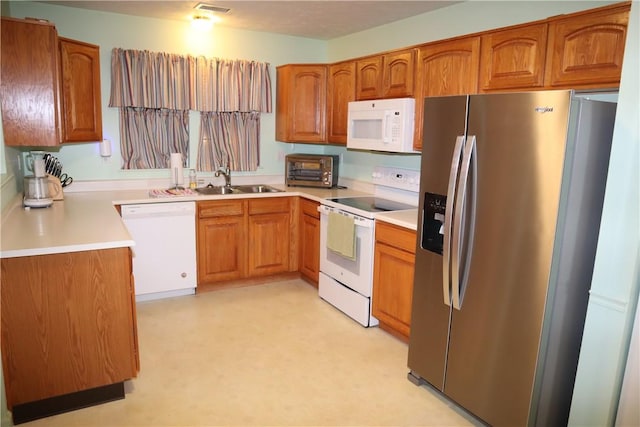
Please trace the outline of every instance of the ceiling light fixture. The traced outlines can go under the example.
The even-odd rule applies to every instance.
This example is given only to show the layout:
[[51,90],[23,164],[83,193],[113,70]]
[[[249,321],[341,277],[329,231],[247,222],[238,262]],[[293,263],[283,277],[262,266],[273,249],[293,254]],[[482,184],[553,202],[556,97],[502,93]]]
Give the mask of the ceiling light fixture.
[[210,17],[203,15],[196,15],[192,17],[191,25],[194,28],[201,31],[207,31],[211,29],[213,25],[213,21]]
[[230,10],[229,8],[221,7],[210,4],[200,2],[194,8],[194,9],[202,11],[219,13],[224,14],[228,13]]

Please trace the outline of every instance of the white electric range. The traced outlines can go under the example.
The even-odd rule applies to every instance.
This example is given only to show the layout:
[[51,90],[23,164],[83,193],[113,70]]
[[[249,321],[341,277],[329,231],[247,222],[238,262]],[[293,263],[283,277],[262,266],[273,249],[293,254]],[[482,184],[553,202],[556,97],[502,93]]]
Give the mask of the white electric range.
[[[321,224],[320,229],[320,263],[319,296],[352,318],[365,327],[378,325],[378,321],[371,313],[375,230],[375,217],[382,212],[416,209],[419,180],[419,171],[378,167],[373,174],[373,181],[375,185],[375,194],[371,196],[362,196],[325,199],[319,207]],[[344,251],[342,246],[335,247],[335,233],[343,233],[341,237],[347,237],[347,247],[353,234],[353,245]],[[339,229],[331,229],[334,227],[344,227]]]

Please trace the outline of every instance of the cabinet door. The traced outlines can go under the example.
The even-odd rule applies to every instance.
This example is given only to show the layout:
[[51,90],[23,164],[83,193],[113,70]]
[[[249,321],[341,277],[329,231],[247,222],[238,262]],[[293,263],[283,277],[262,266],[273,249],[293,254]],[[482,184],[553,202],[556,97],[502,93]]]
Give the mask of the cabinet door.
[[327,106],[328,110],[328,142],[346,145],[347,137],[347,124],[348,103],[355,100],[355,62],[351,61],[337,64],[334,64],[329,67],[328,86],[328,92],[329,94]]
[[289,271],[290,226],[290,213],[270,213],[268,214],[259,214],[249,216],[249,239],[248,243],[249,247],[248,272],[249,277],[264,276]]
[[552,88],[566,88],[619,87],[620,78],[628,23],[628,15],[630,6],[628,3],[621,6],[598,9],[592,12],[575,14],[570,17],[553,20],[549,27],[549,43],[545,81],[545,86]]
[[2,321],[1,342],[7,405],[9,409],[16,405],[113,384],[127,380],[137,375],[137,358],[135,313],[131,296],[131,260],[129,248],[110,249],[2,259],[1,311]]
[[373,314],[380,322],[381,327],[403,340],[408,341],[410,330],[411,312],[415,258],[415,244],[416,232],[381,222],[376,225],[376,240],[374,260],[374,277],[372,310]]
[[200,218],[198,222],[197,246],[198,270],[198,285],[237,279],[245,277],[246,244],[245,231],[246,225],[243,215],[225,216],[210,218]]
[[493,32],[483,35],[481,41],[480,78],[480,90],[485,91],[513,89],[528,89],[539,88],[543,87],[544,71],[547,37],[547,23],[520,27],[508,30]]
[[315,65],[285,65],[277,68],[276,132],[276,139],[285,142],[326,142],[326,114],[327,84],[327,66],[320,64]]
[[407,50],[384,55],[382,93],[382,98],[390,98],[411,97],[414,92],[414,78],[416,49]]
[[463,94],[476,93],[478,88],[478,80],[480,45],[480,37],[470,37],[421,46],[418,51],[416,93],[416,107],[414,147],[419,151],[422,146],[423,110],[424,98],[430,96],[458,95]]
[[356,100],[378,99],[382,97],[382,71],[383,57],[379,55],[372,57],[363,59],[356,61]]
[[320,221],[318,209],[319,203],[310,200],[300,199],[300,238],[299,245],[300,249],[299,264],[301,274],[317,287],[319,278],[320,237]]
[[61,78],[63,138],[63,142],[85,142],[102,140],[102,125],[100,71],[99,46],[89,44],[68,39],[60,38],[61,70]]
[[4,137],[5,144],[11,146],[56,146],[60,144],[59,123],[59,103],[57,34],[54,25],[47,23],[7,18],[2,18],[1,31],[0,92]]

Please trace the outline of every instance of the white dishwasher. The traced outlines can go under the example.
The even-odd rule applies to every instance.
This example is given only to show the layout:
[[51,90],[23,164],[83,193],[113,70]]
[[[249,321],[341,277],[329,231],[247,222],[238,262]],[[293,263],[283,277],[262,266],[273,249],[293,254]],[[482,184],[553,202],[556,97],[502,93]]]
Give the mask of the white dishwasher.
[[133,250],[133,270],[135,285],[136,302],[183,295],[194,294],[197,284],[195,202],[168,202],[160,203],[121,205],[121,214],[125,224],[135,243]]

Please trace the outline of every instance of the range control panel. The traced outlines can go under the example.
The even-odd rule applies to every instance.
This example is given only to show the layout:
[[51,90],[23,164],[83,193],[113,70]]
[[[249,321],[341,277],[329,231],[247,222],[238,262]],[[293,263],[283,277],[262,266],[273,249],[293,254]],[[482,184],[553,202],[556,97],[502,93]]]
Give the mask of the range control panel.
[[420,171],[407,169],[377,166],[372,173],[372,183],[376,185],[380,185],[413,192],[419,192],[420,178]]

